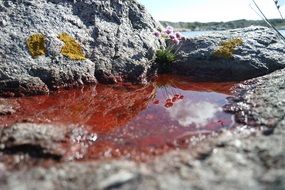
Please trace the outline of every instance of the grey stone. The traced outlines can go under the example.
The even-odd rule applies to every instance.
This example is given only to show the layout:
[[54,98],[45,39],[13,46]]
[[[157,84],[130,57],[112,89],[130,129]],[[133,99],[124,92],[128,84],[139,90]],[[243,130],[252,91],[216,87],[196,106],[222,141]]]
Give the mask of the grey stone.
[[17,113],[20,108],[20,106],[17,101],[16,99],[8,99],[0,98],[0,124],[1,122],[0,126],[0,128],[2,124],[3,125],[2,121],[6,116],[6,118],[9,117],[14,117],[12,116],[16,114],[14,113]]
[[121,170],[122,171],[116,172],[113,174],[112,174],[105,179],[100,182],[98,186],[99,189],[109,189],[113,187],[120,186],[132,180],[137,177],[135,174],[130,172]]
[[4,99],[0,99],[0,116],[9,115],[13,114],[17,111],[16,110],[15,106],[10,104],[9,102]]
[[[62,163],[49,168],[35,167],[31,169],[9,172],[3,168],[1,173],[0,188],[4,190],[9,189],[37,189],[41,187],[48,189],[134,189],[140,190],[147,189],[153,190],[160,189],[215,189],[219,190],[234,189],[249,189],[258,190],[275,189],[280,190],[285,188],[285,134],[284,105],[282,104],[284,96],[284,76],[285,70],[280,70],[269,75],[250,80],[238,85],[235,92],[235,98],[232,98],[229,106],[239,119],[240,112],[246,118],[243,122],[244,125],[237,126],[236,130],[229,130],[203,141],[190,149],[174,151],[147,163],[137,163],[130,161],[125,161],[117,160],[109,161]],[[268,128],[275,129],[269,134],[263,135],[263,131],[255,127]],[[198,155],[208,155],[202,159]]]
[[[57,167],[51,168],[48,170],[41,168],[35,168],[30,171],[30,175],[22,175],[26,172],[16,174],[12,176],[7,180],[7,185],[4,186],[0,184],[1,189],[5,190],[8,189],[21,189],[25,190],[32,189],[37,189],[40,187],[46,189],[65,189],[74,190],[79,188],[88,190],[99,189],[110,189],[118,187],[123,187],[125,183],[131,180],[138,181],[139,174],[137,164],[125,161],[119,161],[115,163],[111,163],[105,162],[104,164],[88,163],[71,163]],[[28,180],[30,179],[29,183],[22,184],[23,180]],[[98,171],[101,175],[96,175]]]
[[49,90],[47,86],[42,81],[42,80],[36,77],[26,76],[28,75],[23,75],[19,78],[13,78],[5,79],[0,81],[0,96],[7,97],[20,96],[29,95],[33,95],[48,94]]
[[[96,141],[96,134],[91,133],[85,130],[79,126],[73,125],[61,125],[22,123],[18,123],[20,124],[15,124],[9,127],[0,127],[0,151],[10,154],[16,154],[25,153],[31,155],[32,157],[60,159],[71,160],[75,158],[80,158],[86,151],[88,147],[87,145]],[[77,151],[73,151],[73,147],[75,147]]]
[[[137,82],[141,83],[146,82],[148,75],[152,73],[151,61],[154,57],[155,49],[160,46],[160,42],[151,34],[160,27],[147,12],[144,7],[133,0],[117,0],[111,1],[95,0],[85,1],[77,0],[73,1],[65,0],[23,0],[19,1],[9,0],[4,0],[0,2],[0,18],[1,24],[0,33],[1,40],[0,45],[0,58],[1,62],[0,71],[0,94],[17,96],[20,94],[28,95],[48,93],[52,89],[70,87],[96,83],[96,78],[101,82],[112,83],[122,80],[128,82]],[[60,53],[63,44],[57,37],[64,32],[75,38],[77,42],[81,45],[87,59],[81,61],[75,60],[71,60]],[[45,36],[46,55],[33,58],[30,54],[27,47],[26,42],[29,37],[39,32]],[[30,89],[22,86],[32,87]]]
[[238,122],[248,125],[258,127],[267,127],[264,129],[270,128],[274,130],[278,123],[284,120],[285,112],[285,103],[284,99],[285,95],[285,79],[284,77],[285,71],[284,69],[276,71],[271,74],[261,77],[249,80],[243,83],[236,86],[235,91],[236,96],[229,99],[230,103],[229,105],[225,106],[225,110],[236,114],[236,118]]
[[16,112],[13,108],[12,106],[0,105],[0,116],[3,115],[10,115]]
[[[36,189],[39,187],[48,187],[51,189],[125,189],[149,189],[153,190],[158,189],[168,190],[173,189],[238,189],[284,189],[285,172],[284,151],[284,146],[282,146],[282,133],[278,132],[269,137],[264,136],[258,132],[246,133],[244,129],[239,132],[232,134],[226,133],[202,143],[213,150],[213,154],[204,160],[196,160],[192,154],[197,149],[185,150],[181,150],[169,153],[150,162],[140,164],[130,161],[113,160],[112,161],[63,163],[49,168],[36,167],[27,171],[25,170],[14,172],[4,172],[3,176],[3,180],[0,184],[1,189],[17,189],[21,187],[23,189]],[[215,147],[220,138],[229,140],[225,147]],[[284,131],[284,125],[280,125],[279,131]],[[271,148],[278,146],[280,148]]]
[[[0,189],[6,190],[21,189],[122,189],[215,189],[219,190],[228,189],[275,189],[280,190],[285,188],[285,123],[284,78],[285,70],[280,70],[266,76],[250,80],[238,85],[235,90],[235,96],[230,99],[229,105],[225,106],[225,110],[234,113],[240,125],[234,130],[224,132],[218,136],[209,138],[203,141],[190,149],[174,151],[147,163],[138,163],[122,160],[87,162],[66,162],[74,157],[78,159],[78,152],[69,152],[74,144],[80,144],[81,154],[86,150],[85,141],[96,141],[96,135],[75,126],[70,126],[39,124],[16,124],[7,128],[0,128],[0,161],[9,151],[13,155],[19,153],[17,148],[28,145],[43,153],[63,158],[61,163],[46,168],[35,166],[28,169],[15,171],[8,171],[6,163],[0,165]],[[38,89],[37,83],[41,85],[42,92],[69,84],[74,85],[79,85],[95,81],[94,72],[99,81],[117,80],[117,74],[123,74],[126,68],[133,68],[132,63],[124,63],[117,65],[113,62],[108,62],[109,52],[102,47],[107,52],[101,54],[102,62],[94,62],[96,55],[90,55],[89,60],[82,62],[68,60],[60,55],[56,47],[61,44],[55,37],[47,43],[50,49],[48,53],[51,57],[40,57],[33,61],[33,66],[26,66],[18,64],[10,64],[10,68],[7,61],[0,69],[1,85],[2,91],[6,92],[15,85],[20,86],[20,90],[10,90],[17,94],[24,94],[26,86],[30,85]],[[232,60],[212,59],[212,53],[207,50],[210,44],[198,42],[205,45],[205,49],[193,46],[183,47],[181,54],[185,60],[196,60],[197,64],[208,63],[205,67],[199,67],[196,71],[202,68],[201,73],[196,72],[198,76],[204,79],[212,75],[214,79],[221,79],[217,70],[205,72],[205,68],[212,64],[241,64],[228,69],[237,72],[230,75],[240,78],[243,70],[245,78],[262,75],[283,67],[283,44],[266,28],[249,28],[229,31],[230,37],[226,38],[224,33],[219,33],[211,39],[203,37],[198,37],[210,43],[213,51],[221,41],[230,38],[232,34],[239,34],[247,44],[253,38],[254,47],[237,47]],[[22,1],[26,5],[37,7],[45,3],[48,8],[38,9],[30,8],[38,11],[51,9],[51,13],[60,14],[55,11],[55,7],[62,11],[71,7],[72,11],[75,5],[81,11],[80,5],[90,9],[97,10],[86,2],[57,0],[49,1],[41,0],[37,4],[33,1]],[[91,27],[90,19],[80,19],[94,15],[81,12],[76,19],[68,14],[63,17],[73,21],[68,22],[71,28],[76,26],[78,30]],[[0,10],[8,11],[12,8],[21,10],[23,4],[15,6],[15,1],[4,0],[0,5]],[[66,65],[54,65],[40,64],[41,60],[66,61]],[[116,17],[101,13],[99,19],[112,18],[110,25],[121,22]],[[133,76],[139,76],[142,62],[138,66],[127,78],[131,80]],[[131,24],[137,31],[148,23],[137,23],[135,18]],[[190,74],[190,62],[179,62],[185,65],[183,74]],[[95,5],[101,3],[104,10],[106,1],[89,1]],[[183,45],[194,43],[190,38]],[[0,49],[0,55],[4,57],[4,48]],[[190,51],[189,47],[195,48],[199,52]],[[62,143],[67,143],[69,148],[63,148]],[[109,42],[98,35],[97,40],[102,38],[105,43]],[[88,44],[84,49],[88,53]],[[220,69],[225,66],[212,67]],[[9,59],[16,61],[11,55]],[[253,57],[254,52],[260,52]],[[207,54],[209,61],[205,60]],[[67,8],[63,9],[63,3]],[[180,73],[177,67],[176,73]],[[112,34],[111,30],[105,29]],[[238,55],[241,51],[243,56]],[[130,11],[130,15],[135,14]]]
[[4,20],[0,20],[0,25],[3,27],[7,26],[7,24],[8,24],[6,20],[2,19]]
[[[191,76],[199,80],[236,81],[248,79],[264,75],[285,67],[285,44],[272,29],[256,26],[251,26],[251,27],[211,33],[187,39],[183,42],[177,57],[178,57],[177,61],[171,64],[171,69],[173,73]],[[242,45],[235,47],[232,56],[228,58],[216,56],[213,53],[219,48],[221,43],[231,39],[237,39],[237,38],[241,39],[243,43]]]

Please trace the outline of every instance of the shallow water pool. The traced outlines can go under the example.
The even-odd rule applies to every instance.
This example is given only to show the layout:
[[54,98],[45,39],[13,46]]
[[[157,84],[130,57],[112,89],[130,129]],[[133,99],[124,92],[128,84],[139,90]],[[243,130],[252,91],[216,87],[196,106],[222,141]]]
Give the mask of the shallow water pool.
[[121,157],[142,160],[146,159],[150,156],[161,154],[167,151],[175,149],[188,147],[209,135],[219,131],[224,128],[231,128],[235,124],[232,115],[224,112],[222,108],[227,102],[227,97],[231,95],[231,89],[235,83],[216,83],[194,82],[187,77],[183,77],[167,75],[161,75],[154,83],[147,85],[100,85],[72,90],[63,90],[47,96],[40,96],[11,99],[12,104],[17,108],[17,113],[9,116],[0,117],[0,122],[4,125],[9,125],[18,122],[53,123],[68,124],[77,124],[81,126],[91,133],[96,134],[95,142],[88,146],[88,152],[83,156],[83,160]]

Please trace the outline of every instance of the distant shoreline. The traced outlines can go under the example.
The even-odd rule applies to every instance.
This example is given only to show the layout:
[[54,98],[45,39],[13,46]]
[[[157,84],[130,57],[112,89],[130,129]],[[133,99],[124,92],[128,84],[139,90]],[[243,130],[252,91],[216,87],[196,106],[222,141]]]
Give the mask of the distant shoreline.
[[[247,27],[252,25],[265,26],[269,26],[262,20],[247,20],[243,19],[241,20],[237,20],[226,22],[210,22],[206,23],[198,22],[178,22],[160,21],[160,22],[163,26],[167,26],[169,25],[173,27],[177,30],[182,32],[195,31],[217,31],[230,29],[241,28]],[[278,29],[280,30],[284,30],[285,28],[285,20],[279,19],[270,19],[271,23]]]

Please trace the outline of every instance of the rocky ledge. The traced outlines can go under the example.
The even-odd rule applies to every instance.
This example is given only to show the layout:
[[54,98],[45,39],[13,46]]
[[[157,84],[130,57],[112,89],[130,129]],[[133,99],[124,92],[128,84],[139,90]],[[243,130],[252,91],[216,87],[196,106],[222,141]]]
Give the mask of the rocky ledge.
[[110,83],[122,81],[144,82],[151,71],[151,61],[154,57],[155,49],[160,46],[160,42],[153,37],[152,32],[161,28],[146,11],[144,7],[133,0],[117,0],[109,1],[95,0],[85,1],[77,0],[73,1],[65,0],[24,0],[20,1],[8,0],[2,0],[0,4],[0,96],[15,96],[24,95],[45,94],[54,89],[78,86],[85,84],[93,84],[97,82]]
[[[284,81],[285,70],[275,71],[284,67],[284,44],[270,29],[262,27],[249,27],[249,28],[233,30],[188,39],[182,44],[177,61],[171,65],[174,73],[193,76],[205,80],[241,80],[274,72],[272,74],[247,81],[237,86],[235,90],[235,97],[230,99],[230,103],[224,110],[234,113],[240,124],[234,132],[226,131],[216,137],[209,138],[194,149],[179,150],[165,155],[147,163],[137,163],[125,160],[78,162],[69,161],[84,156],[89,145],[98,137],[89,131],[74,125],[70,126],[26,123],[14,124],[7,128],[2,127],[0,131],[0,189],[105,189],[285,189],[285,156],[284,127],[285,103],[283,99],[285,94]],[[143,82],[152,71],[154,53],[161,43],[153,38],[152,33],[160,27],[143,8],[133,0],[116,0],[112,1],[94,0],[85,1],[75,0],[24,0],[20,1],[2,0],[0,4],[0,35],[1,39],[0,50],[0,95],[9,96],[42,94],[61,87],[69,87],[100,82],[118,82],[122,81]],[[16,111],[3,101],[0,107],[0,115],[10,115]]]
[[172,64],[171,69],[173,73],[191,76],[199,80],[232,81],[239,81],[264,75],[285,67],[285,44],[273,30],[266,27],[252,26],[246,28],[217,32],[213,32],[209,34],[186,39],[181,45],[177,60]]
[[[218,136],[209,138],[195,148],[174,151],[147,163],[140,163],[124,160],[85,162],[62,162],[50,167],[34,167],[35,164],[28,165],[31,161],[31,152],[17,152],[11,148],[24,144],[39,148],[43,154],[38,155],[37,160],[47,159],[46,154],[55,155],[60,158],[66,154],[62,149],[61,143],[67,143],[62,140],[65,135],[69,136],[67,144],[76,152],[77,142],[71,139],[82,137],[89,137],[89,131],[74,131],[74,127],[26,124],[17,124],[0,131],[0,148],[3,148],[0,152],[0,190],[27,189],[119,189],[123,190],[132,189],[161,189],[165,190],[178,189],[250,189],[254,190],[267,189],[273,189],[280,190],[285,188],[285,127],[284,117],[285,113],[284,106],[284,79],[285,69],[266,76],[250,80],[238,85],[235,91],[236,98],[232,98],[226,109],[236,114],[242,123],[233,131],[225,131]],[[70,151],[67,155],[73,155],[74,151]],[[91,138],[79,138],[87,141]],[[262,131],[256,127],[260,126]]]
[[[148,81],[149,76],[153,76],[158,68],[154,60],[156,50],[165,45],[163,41],[155,38],[152,32],[160,30],[161,26],[148,14],[144,7],[135,1],[121,0],[108,1],[96,0],[87,1],[49,0],[25,0],[21,1],[3,0],[0,4],[0,35],[1,39],[0,46],[0,96],[13,96],[47,94],[50,90],[80,86],[85,84],[106,83],[131,82],[144,83]],[[187,39],[182,43],[176,61],[171,64],[171,72],[178,74],[191,76],[201,80],[243,80],[267,74],[276,70],[284,68],[285,62],[284,54],[285,44],[271,29],[264,27],[249,27],[247,28],[219,32]]]

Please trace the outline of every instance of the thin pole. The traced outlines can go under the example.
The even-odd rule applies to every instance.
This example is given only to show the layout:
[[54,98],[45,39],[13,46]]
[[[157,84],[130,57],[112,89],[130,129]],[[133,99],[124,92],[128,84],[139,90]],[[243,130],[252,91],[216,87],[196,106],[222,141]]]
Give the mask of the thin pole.
[[279,3],[278,0],[273,0],[274,3],[282,19],[283,20],[284,20],[283,16],[280,10],[280,5],[277,3]]
[[255,0],[252,0],[252,1],[255,5],[258,10],[262,16],[262,19],[276,32],[281,38],[285,43],[285,38],[274,25],[273,26],[262,11],[258,5]]

